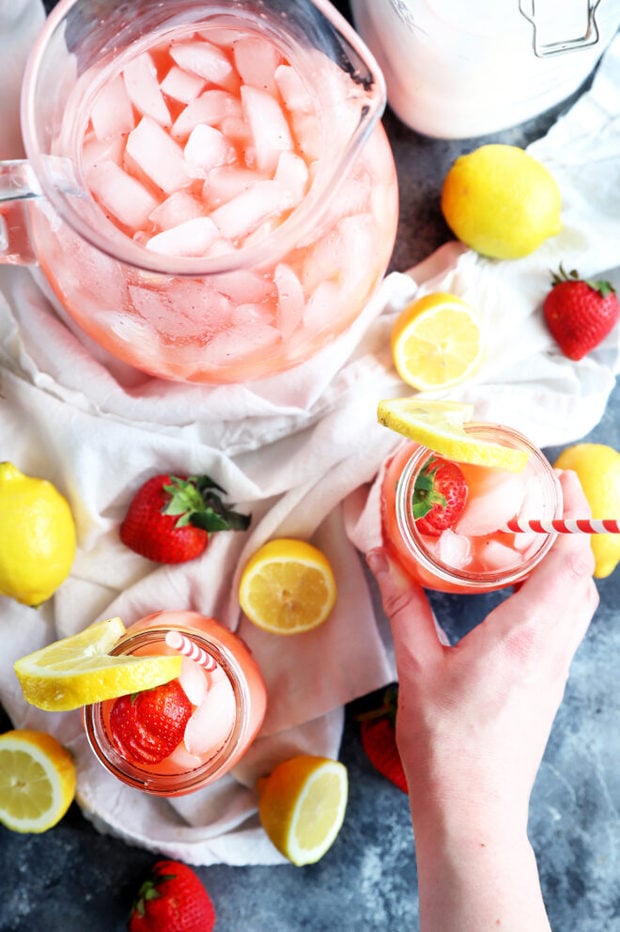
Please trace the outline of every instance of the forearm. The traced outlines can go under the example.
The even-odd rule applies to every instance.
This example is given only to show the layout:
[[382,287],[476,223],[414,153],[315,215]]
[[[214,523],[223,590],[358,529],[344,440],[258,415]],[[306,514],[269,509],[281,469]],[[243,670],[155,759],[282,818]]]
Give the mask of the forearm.
[[549,932],[550,928],[542,897],[535,857],[525,830],[484,815],[478,820],[470,815],[466,820],[452,818],[453,808],[432,804],[423,807],[419,801],[412,807],[419,889],[421,932],[498,932]]

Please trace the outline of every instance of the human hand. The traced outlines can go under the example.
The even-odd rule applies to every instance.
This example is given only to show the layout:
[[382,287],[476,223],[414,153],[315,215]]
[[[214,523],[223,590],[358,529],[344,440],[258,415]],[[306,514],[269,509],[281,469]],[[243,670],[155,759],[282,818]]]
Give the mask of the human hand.
[[[471,824],[494,835],[499,830],[514,834],[525,833],[531,790],[565,686],[572,658],[586,631],[598,603],[598,594],[592,579],[593,558],[587,535],[561,535],[545,559],[522,585],[453,648],[440,644],[429,604],[422,589],[412,583],[381,549],[368,554],[368,564],[377,577],[385,611],[392,625],[400,690],[397,723],[397,740],[408,781],[415,826],[448,810],[465,833]],[[575,474],[567,472],[560,475],[566,516],[585,516],[590,512]]]

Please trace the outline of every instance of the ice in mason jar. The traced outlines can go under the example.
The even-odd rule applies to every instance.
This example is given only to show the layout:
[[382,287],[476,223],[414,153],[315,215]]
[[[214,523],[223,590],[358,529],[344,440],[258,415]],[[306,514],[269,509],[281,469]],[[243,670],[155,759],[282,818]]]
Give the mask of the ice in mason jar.
[[431,533],[414,518],[413,509],[417,482],[419,489],[420,476],[445,458],[416,443],[407,443],[400,447],[387,464],[382,487],[382,524],[385,543],[412,577],[424,587],[441,591],[471,593],[500,589],[524,578],[550,549],[556,535],[531,531],[515,533],[506,529],[508,522],[515,518],[526,520],[559,518],[562,512],[561,490],[556,475],[543,453],[518,431],[490,424],[467,424],[464,429],[475,437],[527,451],[528,457],[524,470],[517,472],[460,462],[456,463],[466,487],[465,503],[454,524]]

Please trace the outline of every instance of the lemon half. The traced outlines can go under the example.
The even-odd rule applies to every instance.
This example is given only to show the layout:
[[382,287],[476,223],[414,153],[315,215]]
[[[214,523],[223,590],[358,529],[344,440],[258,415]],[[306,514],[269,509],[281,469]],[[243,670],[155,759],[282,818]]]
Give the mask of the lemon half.
[[331,847],[341,829],[346,811],[348,796],[348,773],[346,767],[339,762],[320,756],[300,755],[279,764],[270,775],[259,784],[259,815],[262,826],[275,847],[295,865],[300,866],[317,862]]
[[92,624],[77,634],[57,641],[16,661],[14,667],[26,701],[39,708],[49,711],[63,711],[156,687],[180,675],[182,660],[181,655],[142,656],[119,655],[111,656],[108,652],[125,632],[125,626],[119,617]]
[[483,343],[479,316],[477,311],[459,297],[446,292],[436,292],[424,296],[413,302],[401,312],[392,330],[391,345],[395,367],[401,379],[420,391],[442,389],[461,383],[476,372],[483,358]]
[[71,755],[56,739],[46,733],[25,729],[16,729],[0,735],[0,821],[13,831],[25,833],[41,833],[56,825],[64,815],[74,798],[76,786],[76,769]]
[[454,461],[518,472],[522,471],[528,460],[527,452],[478,438],[466,432],[463,425],[472,418],[473,406],[456,402],[424,401],[412,397],[379,401],[377,415],[379,423],[428,448],[441,456]]
[[305,541],[291,538],[280,538],[269,541],[256,551],[246,564],[241,574],[239,588],[239,601],[242,609],[249,619],[260,628],[273,633],[290,635],[311,630],[326,621],[335,603],[337,592],[334,574],[328,559],[319,549]]

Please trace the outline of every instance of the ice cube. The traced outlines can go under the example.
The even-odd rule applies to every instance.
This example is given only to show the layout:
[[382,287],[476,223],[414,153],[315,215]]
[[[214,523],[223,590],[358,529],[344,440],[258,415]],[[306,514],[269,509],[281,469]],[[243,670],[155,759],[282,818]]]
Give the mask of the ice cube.
[[263,180],[263,176],[255,172],[237,167],[224,166],[215,169],[210,172],[203,188],[203,197],[212,208],[227,202],[237,195],[246,190],[258,181]]
[[520,475],[499,470],[482,467],[469,467],[466,474],[470,492],[466,506],[455,528],[456,532],[469,536],[482,536],[493,532],[505,525],[508,520],[518,514],[525,495],[525,483]]
[[299,111],[293,114],[292,119],[293,134],[297,143],[297,149],[307,161],[319,160],[324,153],[325,145],[322,127],[314,112],[308,113]]
[[168,96],[181,103],[188,103],[199,95],[205,86],[205,80],[201,77],[187,72],[173,64],[161,83],[161,91]]
[[104,139],[129,133],[134,128],[135,122],[133,109],[125,88],[122,77],[119,75],[104,84],[94,99],[90,115],[94,132],[99,139]]
[[215,753],[224,743],[232,729],[236,714],[236,705],[233,690],[227,679],[216,681],[210,686],[203,702],[193,713],[187,723],[184,736],[184,743],[188,753],[202,756],[210,752]]
[[167,763],[178,772],[190,772],[201,766],[202,762],[201,758],[188,752],[181,742],[167,759]]
[[185,281],[177,279],[172,294],[145,287],[129,286],[130,294],[134,307],[159,335],[168,341],[176,341],[180,343],[189,340],[207,340],[212,333],[225,326],[231,319],[232,311],[231,302],[208,287],[204,281]]
[[440,536],[437,543],[437,554],[440,561],[445,564],[455,569],[461,569],[467,566],[471,557],[471,541],[466,537],[454,532],[450,529],[446,529]]
[[[244,113],[252,134],[252,158],[257,168],[261,171],[273,173],[276,168],[281,151],[293,150],[293,143],[288,122],[277,100],[269,93],[245,84],[241,89],[241,99]],[[248,161],[248,167],[255,166]]]
[[162,126],[169,126],[171,122],[170,113],[163,97],[157,77],[156,69],[149,52],[144,52],[128,62],[123,71],[124,82],[129,98],[142,115],[149,116]]
[[205,670],[197,663],[183,656],[182,663],[181,672],[179,676],[179,682],[189,701],[195,706],[199,706],[203,701],[207,692],[207,680]]
[[250,303],[259,304],[271,297],[273,290],[272,281],[256,272],[246,269],[237,269],[235,272],[211,275],[209,278],[210,284],[214,289],[227,296],[237,305]]
[[238,81],[231,63],[227,56],[216,46],[205,40],[172,42],[170,49],[170,54],[175,63],[184,70],[199,76],[220,87],[233,91],[238,88]]
[[277,289],[278,299],[276,325],[286,340],[300,324],[304,316],[305,299],[303,289],[298,277],[290,266],[284,263],[279,263],[276,267],[274,274],[274,283]]
[[145,115],[130,134],[127,140],[126,153],[146,176],[168,194],[189,184],[190,179],[187,173],[182,149],[176,143],[158,123]]
[[233,54],[235,66],[243,84],[253,86],[264,90],[273,95],[276,91],[274,73],[281,61],[281,55],[273,43],[261,37],[245,37],[235,42],[233,48]]
[[374,217],[368,213],[359,215],[345,217],[338,223],[335,233],[337,237],[335,248],[341,260],[339,277],[343,295],[346,294],[353,306],[360,297],[369,292],[373,285],[378,273],[377,263],[378,255],[376,224]]
[[100,139],[92,132],[85,137],[82,148],[81,155],[82,166],[86,174],[96,164],[107,161],[111,161],[120,164],[123,155],[125,140],[121,135]]
[[481,561],[485,569],[490,570],[503,570],[515,565],[521,560],[513,548],[494,540],[489,540],[484,542],[480,552]]
[[293,203],[290,193],[272,179],[258,182],[212,212],[211,216],[224,237],[233,240],[243,237],[255,229],[265,220],[281,214],[292,207]]
[[240,101],[227,92],[219,89],[212,89],[206,91],[196,98],[190,101],[177,117],[172,128],[172,135],[176,138],[182,139],[189,135],[194,128],[200,124],[219,125],[226,118],[241,118],[242,114]]
[[186,221],[203,215],[203,208],[200,202],[186,190],[181,190],[173,193],[154,209],[149,218],[153,223],[163,231],[179,225]]
[[195,257],[204,256],[210,246],[219,236],[219,230],[209,217],[198,217],[187,220],[176,226],[159,233],[149,239],[146,244],[147,248],[157,253],[178,256]]
[[286,106],[289,111],[310,113],[314,111],[313,99],[303,82],[301,78],[294,68],[289,65],[280,64],[276,69],[274,75],[275,81]]
[[267,324],[259,323],[256,319],[252,319],[245,323],[239,322],[238,308],[235,312],[237,322],[236,326],[228,328],[214,335],[205,349],[203,356],[205,366],[221,367],[230,365],[231,359],[241,359],[249,355],[265,353],[274,345],[281,341],[281,333],[275,328]]
[[340,292],[338,287],[334,282],[328,281],[320,283],[309,297],[304,310],[304,326],[315,331],[321,331],[332,327],[334,319],[338,312],[340,299]]
[[122,224],[133,229],[142,227],[157,204],[156,198],[135,179],[114,162],[108,161],[94,164],[87,173],[87,183],[100,204]]
[[287,190],[291,193],[295,204],[299,204],[304,196],[308,183],[309,174],[307,165],[305,161],[294,153],[289,151],[284,151],[279,156],[274,178]]
[[187,165],[187,173],[193,177],[205,178],[212,169],[234,162],[236,156],[235,151],[230,145],[222,133],[216,128],[204,124],[200,124],[193,129],[185,146],[184,153]]

